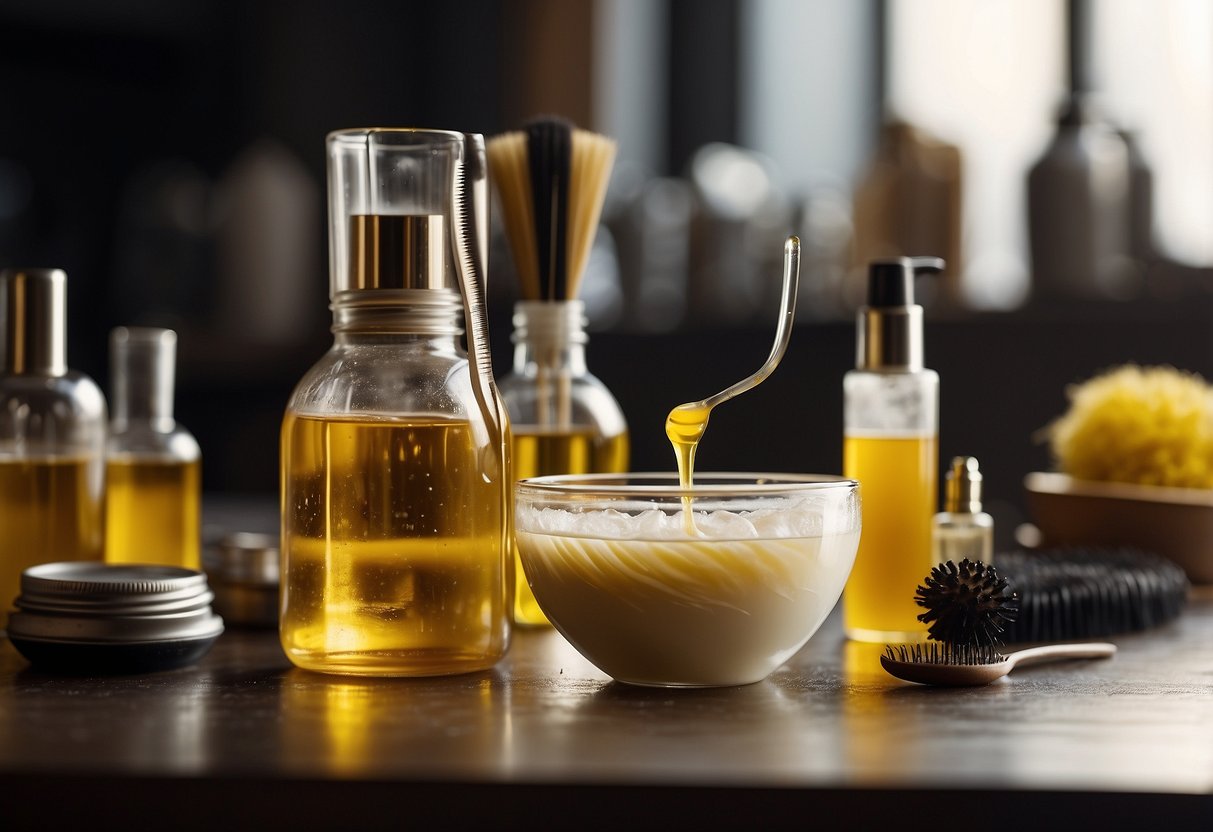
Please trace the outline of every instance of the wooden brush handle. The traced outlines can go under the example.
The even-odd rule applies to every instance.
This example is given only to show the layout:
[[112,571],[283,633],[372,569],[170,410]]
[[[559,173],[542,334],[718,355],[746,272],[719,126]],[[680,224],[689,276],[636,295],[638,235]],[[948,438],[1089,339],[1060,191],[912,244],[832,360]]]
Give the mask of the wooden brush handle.
[[1069,659],[1092,658],[1105,658],[1114,655],[1117,648],[1113,643],[1090,643],[1060,644],[1035,647],[1009,653],[1007,659],[1011,668],[1015,667]]

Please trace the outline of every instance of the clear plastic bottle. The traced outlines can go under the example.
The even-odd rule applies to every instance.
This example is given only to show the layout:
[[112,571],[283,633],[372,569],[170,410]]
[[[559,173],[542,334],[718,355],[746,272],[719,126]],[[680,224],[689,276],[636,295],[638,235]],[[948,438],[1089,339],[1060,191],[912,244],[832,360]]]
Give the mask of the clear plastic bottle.
[[[334,346],[298,383],[287,406],[281,438],[283,560],[280,637],[288,657],[302,668],[344,674],[414,676],[472,671],[492,666],[508,648],[514,576],[510,551],[508,424],[486,360],[482,295],[470,295],[467,260],[483,261],[485,222],[484,144],[480,136],[429,130],[350,130],[328,136],[331,274]],[[472,358],[462,346],[465,304]],[[456,187],[462,182],[468,201],[457,200]]]
[[932,518],[936,512],[938,488],[938,375],[923,365],[922,307],[914,303],[914,274],[942,270],[944,261],[934,258],[901,258],[874,262],[870,265],[868,303],[858,313],[857,364],[844,378],[844,475],[860,483],[863,528],[856,560],[844,592],[844,629],[849,638],[860,641],[899,642],[922,640],[927,635],[914,600],[915,589],[932,567]]
[[149,563],[200,569],[201,497],[200,449],[194,437],[173,418],[173,406],[177,333],[170,329],[118,327],[110,333],[112,418],[106,452],[106,515],[105,560],[114,563]]
[[993,517],[982,510],[981,498],[982,478],[977,458],[960,456],[954,457],[945,478],[945,493],[944,510],[934,516],[934,561],[939,564],[950,560],[957,563],[964,559],[983,562],[989,566],[993,561]]
[[[572,299],[560,301],[523,301],[516,304],[513,321],[515,349],[513,371],[502,378],[499,386],[511,420],[514,479],[557,474],[612,473],[628,471],[629,439],[625,417],[611,392],[588,371],[585,357],[584,302]],[[515,549],[516,588],[514,606],[514,622],[525,625],[542,625],[548,623],[527,583]]]
[[3,550],[0,554],[0,625],[4,624],[17,594],[22,570],[42,562],[101,559],[103,540],[104,450],[106,430],[106,404],[102,392],[90,378],[66,367],[66,274],[58,269],[7,269],[0,273],[0,319],[4,327],[0,343],[0,527],[3,531]]

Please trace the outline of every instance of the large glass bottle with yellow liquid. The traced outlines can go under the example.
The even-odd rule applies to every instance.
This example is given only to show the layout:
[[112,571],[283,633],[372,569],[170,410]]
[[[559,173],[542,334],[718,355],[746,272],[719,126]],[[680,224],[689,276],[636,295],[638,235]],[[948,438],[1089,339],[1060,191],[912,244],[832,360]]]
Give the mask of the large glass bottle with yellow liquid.
[[926,638],[926,626],[916,619],[921,611],[914,602],[915,589],[933,567],[932,532],[938,492],[938,375],[923,365],[922,307],[914,303],[914,274],[942,270],[944,261],[934,258],[899,258],[870,264],[868,304],[859,311],[856,369],[847,373],[844,380],[844,476],[859,481],[863,528],[855,564],[843,593],[844,632],[852,640],[882,642],[920,641]]
[[[514,576],[510,554],[508,424],[488,367],[478,280],[483,261],[484,196],[482,138],[444,131],[362,130],[333,133],[328,139],[334,347],[302,378],[289,401],[281,432],[282,546],[281,642],[290,660],[304,669],[357,675],[422,676],[472,671],[492,666],[508,648]],[[466,310],[472,359],[461,344]]]
[[106,512],[105,561],[113,563],[149,563],[200,569],[201,517],[200,449],[194,437],[173,418],[176,333],[169,329],[142,327],[117,327],[110,335],[112,418],[106,452]]
[[[625,416],[611,392],[587,370],[585,355],[586,334],[583,301],[576,299],[553,301],[523,301],[516,304],[513,321],[515,349],[513,371],[501,379],[501,393],[510,417],[515,479],[558,474],[611,473],[628,471],[629,441]],[[543,625],[548,623],[528,584],[515,548],[515,586],[514,621],[523,625]]]
[[101,391],[90,378],[66,366],[66,274],[59,269],[6,269],[0,273],[0,465],[0,628],[4,627],[19,590],[22,570],[42,562],[102,559],[104,447],[106,430],[106,403]]

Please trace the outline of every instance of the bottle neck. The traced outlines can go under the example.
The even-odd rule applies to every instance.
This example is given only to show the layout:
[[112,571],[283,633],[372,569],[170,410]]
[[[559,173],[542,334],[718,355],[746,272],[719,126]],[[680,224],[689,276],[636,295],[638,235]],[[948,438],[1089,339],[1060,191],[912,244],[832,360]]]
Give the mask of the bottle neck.
[[110,350],[113,403],[112,419],[115,430],[123,431],[133,424],[145,424],[159,432],[170,432],[175,426],[173,414],[176,338],[174,331],[162,329],[119,327],[111,333]]
[[66,372],[66,275],[59,269],[9,269],[0,274],[0,320],[3,324],[3,336],[0,340],[0,373],[16,375],[63,376]]
[[337,344],[363,343],[414,337],[455,342],[463,332],[463,307],[460,293],[449,289],[367,289],[342,291],[335,295],[330,305],[333,315],[332,331]]
[[585,345],[588,340],[585,330],[584,303],[575,299],[562,301],[524,301],[516,303],[513,319],[514,330],[512,338],[515,347],[513,372],[517,375],[533,375],[541,369],[573,376],[584,375],[587,371],[585,359]]

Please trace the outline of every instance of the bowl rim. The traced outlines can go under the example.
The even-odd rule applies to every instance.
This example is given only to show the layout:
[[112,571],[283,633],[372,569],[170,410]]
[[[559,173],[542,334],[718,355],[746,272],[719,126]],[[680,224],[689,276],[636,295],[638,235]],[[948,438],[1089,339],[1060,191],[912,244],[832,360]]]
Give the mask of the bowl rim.
[[[624,473],[551,475],[521,479],[515,483],[515,491],[535,496],[576,495],[595,495],[637,497],[708,496],[722,497],[732,495],[747,496],[856,488],[859,484],[856,480],[837,475],[742,472],[697,472],[691,489],[684,489],[677,483],[678,473],[668,472],[628,472]],[[661,480],[671,484],[636,484],[633,480]]]
[[1213,507],[1213,489],[1203,489],[1081,479],[1059,472],[1029,472],[1024,479],[1024,487],[1029,494],[1111,499],[1155,503]]

